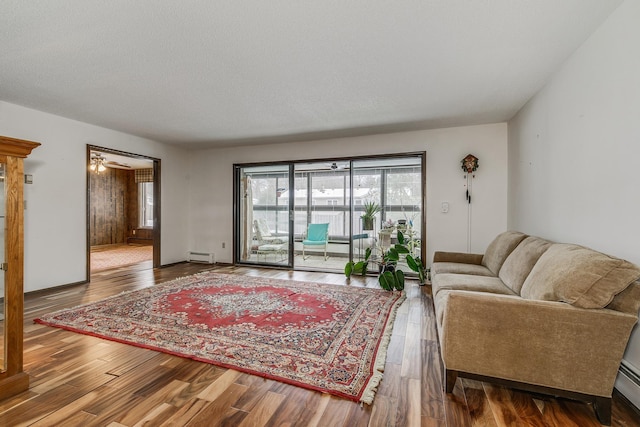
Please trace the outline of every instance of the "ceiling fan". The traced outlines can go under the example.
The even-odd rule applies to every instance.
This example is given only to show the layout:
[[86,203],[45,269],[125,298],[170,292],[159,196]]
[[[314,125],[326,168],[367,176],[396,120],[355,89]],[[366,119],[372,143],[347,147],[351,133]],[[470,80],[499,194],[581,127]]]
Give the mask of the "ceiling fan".
[[329,169],[330,169],[333,171],[337,170],[348,169],[348,162],[339,164],[338,162],[333,162],[329,164],[328,165]]
[[99,153],[91,153],[89,169],[97,174],[101,174],[100,173],[105,171],[106,169],[105,163],[106,159]]
[[133,167],[126,163],[116,162],[118,161],[107,160],[107,158],[100,153],[95,152],[91,153],[90,164],[89,169],[98,174],[105,171],[108,166],[108,168],[125,169],[133,169]]
[[133,169],[133,167],[131,165],[114,161],[106,161],[105,164],[106,167],[122,169]]

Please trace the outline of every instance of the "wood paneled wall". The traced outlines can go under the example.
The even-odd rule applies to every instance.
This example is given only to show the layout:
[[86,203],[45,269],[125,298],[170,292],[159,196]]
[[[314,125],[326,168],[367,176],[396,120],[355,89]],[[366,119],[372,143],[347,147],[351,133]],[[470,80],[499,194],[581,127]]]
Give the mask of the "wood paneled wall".
[[[132,234],[128,239],[128,243],[151,243],[153,239],[153,229],[149,228],[134,228],[131,234]],[[136,214],[137,216],[137,211]]]
[[137,185],[135,181],[135,175],[133,170],[128,170],[107,168],[104,172],[99,174],[91,173],[90,178],[90,227],[91,233],[90,240],[91,246],[100,245],[126,243],[128,237],[132,236],[132,230],[138,226]]

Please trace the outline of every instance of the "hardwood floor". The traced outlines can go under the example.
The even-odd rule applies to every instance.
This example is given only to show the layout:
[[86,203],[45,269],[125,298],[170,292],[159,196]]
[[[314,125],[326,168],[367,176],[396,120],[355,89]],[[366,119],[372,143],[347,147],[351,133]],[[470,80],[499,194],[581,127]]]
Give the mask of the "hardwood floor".
[[[593,411],[588,404],[535,395],[469,380],[458,380],[453,394],[442,393],[440,361],[429,285],[422,288],[413,283],[408,286],[407,298],[398,313],[387,357],[385,372],[373,405],[362,405],[339,398],[199,362],[32,323],[35,317],[48,312],[97,300],[128,290],[141,288],[211,268],[207,265],[184,263],[161,269],[125,268],[96,273],[90,284],[78,285],[27,295],[25,299],[25,371],[32,377],[30,390],[0,403],[0,426],[252,426],[518,426],[599,426]],[[218,272],[330,283],[342,285],[348,283],[342,275],[334,274],[217,266]],[[640,426],[638,415],[618,398],[613,399],[613,426]],[[353,278],[348,285],[378,287],[375,278]]]

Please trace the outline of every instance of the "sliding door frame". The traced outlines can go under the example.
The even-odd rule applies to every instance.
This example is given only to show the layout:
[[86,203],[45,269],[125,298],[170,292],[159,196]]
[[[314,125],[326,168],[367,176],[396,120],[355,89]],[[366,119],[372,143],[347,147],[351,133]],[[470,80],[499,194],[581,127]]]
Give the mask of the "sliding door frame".
[[[421,158],[421,187],[422,195],[420,203],[421,215],[420,222],[421,236],[420,252],[422,257],[426,256],[426,240],[427,236],[426,219],[426,151],[419,151],[415,152],[409,152],[369,155],[341,157],[331,157],[310,159],[287,160],[267,162],[241,163],[233,164],[234,177],[233,182],[233,253],[233,265],[257,265],[239,259],[240,216],[241,210],[239,203],[240,181],[240,170],[244,168],[281,165],[289,166],[289,243],[289,260],[288,265],[260,264],[269,267],[289,269],[296,268],[293,263],[294,237],[294,222],[295,208],[294,204],[295,178],[295,165],[305,163],[323,163],[337,161],[350,162],[350,188],[351,196],[349,202],[349,211],[351,218],[355,208],[353,194],[353,162],[367,160],[391,159],[395,158],[416,157]],[[349,223],[349,259],[353,259],[353,222],[350,218]]]
[[[294,162],[286,161],[273,162],[238,164],[233,165],[233,235],[233,265],[256,265],[274,268],[293,269],[294,245],[294,193],[292,190],[294,187]],[[240,229],[242,225],[240,219],[242,210],[239,203],[241,187],[241,171],[246,168],[260,167],[265,166],[277,166],[287,166],[289,196],[287,204],[288,226],[289,231],[287,237],[288,257],[286,265],[281,263],[257,263],[242,261],[239,256],[240,248],[239,244],[242,234]]]

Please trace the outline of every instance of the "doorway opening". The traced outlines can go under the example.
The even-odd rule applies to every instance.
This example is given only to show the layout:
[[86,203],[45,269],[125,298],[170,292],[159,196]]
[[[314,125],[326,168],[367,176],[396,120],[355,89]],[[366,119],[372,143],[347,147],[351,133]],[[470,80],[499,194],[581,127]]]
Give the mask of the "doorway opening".
[[97,272],[121,267],[147,269],[160,267],[160,160],[146,156],[134,154],[97,146],[87,145],[87,279]]

